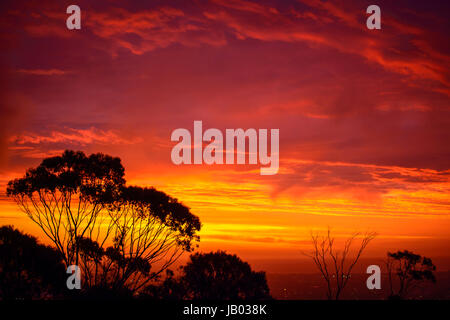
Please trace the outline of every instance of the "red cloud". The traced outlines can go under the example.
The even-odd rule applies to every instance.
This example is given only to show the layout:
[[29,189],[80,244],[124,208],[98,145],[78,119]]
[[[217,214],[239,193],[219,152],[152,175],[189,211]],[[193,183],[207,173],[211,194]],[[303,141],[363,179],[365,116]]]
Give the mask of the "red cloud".
[[70,72],[67,71],[58,69],[18,69],[17,72],[26,74],[35,75],[47,76],[58,75],[64,75]]
[[121,137],[111,130],[106,131],[92,127],[88,129],[76,129],[68,128],[64,131],[53,131],[48,135],[42,135],[30,133],[11,137],[9,142],[19,145],[25,145],[29,144],[33,145],[47,143],[82,144],[80,145],[93,144],[133,144],[143,141],[139,138],[129,140]]

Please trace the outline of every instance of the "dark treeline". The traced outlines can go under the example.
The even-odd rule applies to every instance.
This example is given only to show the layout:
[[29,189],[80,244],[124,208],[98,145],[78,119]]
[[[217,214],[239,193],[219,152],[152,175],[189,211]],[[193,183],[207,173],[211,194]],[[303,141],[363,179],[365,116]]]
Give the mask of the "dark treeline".
[[[0,266],[2,285],[0,295],[3,299],[61,297],[110,298],[115,297],[163,298],[171,297],[179,299],[205,298],[212,299],[265,299],[270,297],[265,274],[252,271],[249,265],[236,256],[221,252],[191,255],[190,260],[180,271],[180,276],[175,277],[169,267],[184,253],[191,253],[198,245],[201,226],[200,219],[190,212],[189,208],[163,192],[150,188],[135,186],[127,186],[124,177],[125,171],[120,159],[99,153],[86,156],[83,152],[65,151],[62,155],[44,159],[38,167],[27,170],[24,177],[10,181],[7,190],[7,195],[15,200],[22,211],[39,226],[52,243],[53,247],[42,246],[32,237],[24,234],[9,226],[2,228],[2,262]],[[78,266],[81,272],[82,290],[59,290],[65,287],[66,269],[72,265]],[[44,264],[53,264],[50,269]]]
[[[21,210],[40,227],[52,244],[48,246],[40,244],[35,237],[23,233],[11,226],[0,227],[0,299],[194,299],[227,300],[245,299],[250,300],[271,299],[265,273],[253,271],[249,265],[237,256],[221,251],[206,253],[192,253],[198,247],[201,222],[187,207],[176,199],[153,188],[126,185],[124,168],[120,159],[99,153],[86,156],[83,152],[65,151],[62,155],[44,159],[38,167],[27,170],[24,176],[8,182],[7,195],[15,200]],[[357,235],[347,241],[340,257],[335,247],[334,240],[329,233],[321,239],[317,235],[312,238],[313,253],[310,255],[322,274],[327,288],[326,295],[327,299],[338,299],[347,282],[353,268],[364,249],[375,235],[371,234],[365,235],[356,257],[349,257],[349,249]],[[389,299],[406,299],[412,287],[428,281],[434,282],[435,267],[430,259],[405,250],[388,254],[387,266],[389,271],[390,288]],[[81,289],[69,290],[66,283],[68,266],[78,265],[81,277]],[[183,253],[190,254],[188,262],[175,273],[170,268]],[[347,260],[351,262],[348,268],[342,268]]]
[[[270,299],[269,290],[264,272],[254,272],[248,264],[235,255],[231,255],[221,251],[206,253],[196,253],[190,256],[188,263],[180,268],[180,274],[176,277],[173,271],[167,269],[164,279],[147,285],[137,292],[125,286],[113,287],[101,284],[82,286],[82,290],[68,290],[66,283],[67,275],[63,257],[60,252],[52,247],[39,244],[35,237],[25,234],[11,226],[2,226],[0,230],[0,254],[2,258],[0,262],[0,298],[5,300],[40,299],[187,299],[233,300],[248,299]],[[87,277],[82,277],[84,282]]]

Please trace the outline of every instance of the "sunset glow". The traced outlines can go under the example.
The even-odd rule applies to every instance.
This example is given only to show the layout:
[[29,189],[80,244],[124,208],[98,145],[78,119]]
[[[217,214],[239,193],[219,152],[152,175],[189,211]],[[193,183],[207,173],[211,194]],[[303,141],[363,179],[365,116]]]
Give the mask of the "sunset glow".
[[[448,11],[434,9],[424,1],[378,1],[383,8],[383,28],[379,32],[365,29],[365,2],[345,1],[333,3],[313,0],[275,1],[214,0],[198,2],[136,1],[80,1],[76,3],[84,9],[82,30],[74,32],[65,29],[65,3],[53,1],[12,1],[2,9],[0,139],[0,225],[11,224],[46,241],[41,232],[5,194],[7,181],[24,175],[26,169],[37,166],[43,158],[61,154],[65,149],[82,150],[87,154],[101,152],[122,158],[128,185],[153,186],[186,204],[202,223],[200,251],[223,249],[250,261],[304,258],[300,252],[310,249],[310,231],[324,231],[330,226],[340,240],[357,231],[374,231],[378,234],[365,253],[365,258],[384,258],[388,250],[410,249],[432,257],[441,271],[450,269],[450,129],[450,49],[448,39]],[[202,120],[204,128],[280,129],[279,173],[268,176],[260,175],[260,165],[174,165],[171,160],[171,132],[178,128],[192,129],[195,120]]]

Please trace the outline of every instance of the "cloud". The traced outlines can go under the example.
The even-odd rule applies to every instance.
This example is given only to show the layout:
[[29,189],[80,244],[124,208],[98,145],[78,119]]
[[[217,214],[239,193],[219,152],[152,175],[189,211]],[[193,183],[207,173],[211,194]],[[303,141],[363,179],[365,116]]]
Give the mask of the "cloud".
[[211,2],[218,5],[236,10],[254,14],[262,15],[268,17],[279,14],[279,12],[276,8],[267,6],[254,2],[250,1],[232,0],[211,0]]
[[[255,8],[248,1],[233,1],[232,5],[219,1],[213,1],[223,6],[252,12],[256,15],[250,19],[246,16],[237,16],[224,11],[208,11],[203,14],[209,19],[221,22],[234,31],[237,38],[242,39],[250,38],[264,41],[306,42],[312,45],[325,45],[346,53],[357,55],[381,66],[389,71],[416,78],[437,81],[448,89],[450,85],[447,71],[450,66],[450,56],[439,52],[430,55],[433,46],[429,43],[427,31],[396,21],[393,17],[383,16],[383,23],[394,29],[394,32],[384,33],[382,37],[373,36],[365,29],[364,19],[357,19],[362,16],[359,6],[343,2],[337,4],[329,2],[310,0],[305,0],[301,2],[320,12],[316,14],[312,13],[307,15],[301,14],[294,10],[290,12],[280,12],[269,7],[255,4]],[[328,25],[326,29],[311,22],[311,17],[323,15],[322,11],[328,12],[328,19],[334,20],[333,26]],[[413,54],[411,50],[403,50],[410,36],[415,37],[410,41],[419,51]],[[342,23],[349,28],[342,28]],[[312,19],[314,23],[320,19]],[[427,54],[425,59],[422,54]],[[409,37],[404,39],[403,35]]]
[[[415,84],[419,79],[435,82],[433,90],[450,96],[450,80],[447,71],[450,67],[450,55],[443,50],[435,49],[439,43],[447,40],[444,33],[434,32],[415,24],[418,19],[406,10],[397,9],[396,15],[390,10],[390,5],[383,6],[383,30],[376,32],[369,32],[365,26],[366,13],[360,5],[353,1],[340,1],[336,2],[312,0],[304,0],[293,2],[288,6],[263,4],[253,1],[234,0],[230,1],[213,0],[195,6],[188,4],[175,8],[170,6],[146,5],[139,10],[108,6],[102,10],[91,8],[83,18],[83,26],[89,33],[80,37],[80,33],[70,32],[59,25],[67,16],[54,8],[35,12],[30,21],[26,21],[24,27],[31,36],[45,36],[52,35],[68,40],[75,37],[81,42],[93,48],[106,50],[111,56],[116,56],[125,49],[135,55],[140,55],[174,45],[194,47],[203,45],[217,47],[228,45],[231,36],[239,40],[253,39],[266,42],[304,43],[313,48],[325,46],[346,54],[358,56],[391,72],[402,75]],[[408,23],[399,20],[398,15],[409,17]]]
[[222,181],[226,181],[231,184],[236,184],[244,180],[252,185],[259,186],[263,185],[269,188],[269,192],[274,199],[286,197],[300,201],[304,199],[331,199],[335,198],[350,199],[372,203],[380,202],[386,196],[394,192],[404,192],[412,194],[417,193],[413,198],[422,203],[422,193],[431,196],[429,200],[439,205],[449,201],[445,199],[450,189],[450,170],[439,170],[376,165],[341,162],[305,160],[283,158],[280,163],[280,172],[276,175],[269,178],[258,176],[250,171],[254,169],[249,166],[246,170],[230,172],[234,168],[221,172],[214,173]]
[[17,72],[25,74],[36,75],[43,76],[64,75],[71,72],[59,69],[18,69]]
[[11,155],[20,155],[20,157],[26,159],[26,158],[31,159],[42,159],[61,155],[65,150],[66,149],[61,149],[41,150],[41,149],[37,147],[19,148],[15,147],[11,147],[7,149],[11,152]]
[[46,135],[42,135],[35,133],[26,133],[10,137],[9,142],[15,145],[31,145],[55,143],[66,144],[78,144],[82,145],[93,144],[133,144],[141,142],[142,138],[127,139],[119,136],[118,134],[111,130],[103,130],[93,127],[86,129],[81,129],[67,128],[63,131],[53,131]]
[[195,46],[203,44],[215,46],[220,46],[226,43],[224,36],[221,32],[206,28],[202,21],[198,17],[185,14],[182,10],[168,7],[164,7],[151,10],[144,10],[137,12],[133,12],[123,9],[115,8],[109,11],[92,14],[86,22],[87,26],[92,30],[95,35],[103,39],[113,41],[115,51],[122,47],[137,55],[141,55],[147,52],[160,48],[164,48],[174,44],[181,44],[187,46]]

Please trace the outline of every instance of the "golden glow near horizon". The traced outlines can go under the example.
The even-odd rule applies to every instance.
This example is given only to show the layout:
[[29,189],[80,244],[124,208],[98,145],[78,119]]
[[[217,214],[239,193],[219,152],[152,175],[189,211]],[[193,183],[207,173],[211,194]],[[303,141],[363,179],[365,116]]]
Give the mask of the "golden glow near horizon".
[[[383,26],[381,30],[369,30],[358,20],[365,14],[350,1],[343,1],[339,6],[325,5],[320,1],[302,1],[261,3],[238,0],[234,1],[207,1],[199,7],[195,1],[161,5],[157,2],[108,4],[101,2],[90,8],[82,26],[89,32],[68,30],[60,17],[66,14],[55,7],[37,6],[31,2],[13,1],[4,15],[2,65],[5,74],[0,91],[4,101],[0,107],[0,224],[12,224],[46,241],[41,232],[4,194],[7,182],[24,174],[27,168],[37,166],[43,158],[60,154],[66,149],[81,150],[88,154],[100,152],[120,157],[124,166],[128,185],[153,186],[186,204],[202,221],[200,250],[222,249],[240,254],[244,258],[292,258],[301,256],[300,251],[309,249],[310,231],[325,231],[329,226],[340,240],[355,232],[375,231],[379,236],[367,247],[367,256],[385,257],[387,250],[409,249],[431,257],[450,257],[450,195],[449,142],[450,112],[449,52],[443,45],[449,40],[441,25],[448,20],[445,13],[411,3],[408,8],[389,3],[383,5]],[[170,157],[172,148],[171,133],[178,128],[192,128],[194,121],[202,121],[203,128],[232,129],[279,129],[279,171],[273,176],[260,176],[260,165],[173,165]]]
[[[275,190],[277,186],[268,183],[251,168],[246,171],[231,171],[225,172],[207,167],[195,167],[193,172],[188,172],[183,176],[169,168],[165,171],[157,170],[149,175],[132,171],[128,175],[128,185],[153,186],[180,200],[191,209],[191,212],[199,216],[202,222],[200,250],[205,251],[221,249],[242,254],[251,258],[268,258],[279,259],[301,257],[301,252],[309,250],[311,232],[325,232],[329,226],[339,242],[356,232],[376,231],[378,235],[368,249],[367,255],[381,257],[389,250],[404,249],[415,249],[425,252],[429,255],[444,256],[448,249],[448,230],[450,223],[448,208],[450,193],[446,192],[449,182],[439,181],[422,185],[412,184],[406,188],[404,184],[375,196],[362,188],[338,188],[322,187],[306,191],[294,186],[280,191]],[[1,201],[0,220],[2,224],[12,224],[32,234],[38,235],[42,241],[47,242],[39,230],[11,200]],[[416,169],[363,166],[368,168],[375,177],[379,170],[392,172],[415,173]],[[326,166],[359,166],[359,165],[327,163]],[[384,178],[380,178],[379,183],[385,183]],[[288,165],[283,170],[290,172]],[[426,175],[434,175],[430,170]]]

